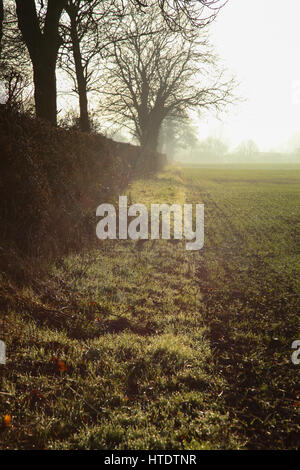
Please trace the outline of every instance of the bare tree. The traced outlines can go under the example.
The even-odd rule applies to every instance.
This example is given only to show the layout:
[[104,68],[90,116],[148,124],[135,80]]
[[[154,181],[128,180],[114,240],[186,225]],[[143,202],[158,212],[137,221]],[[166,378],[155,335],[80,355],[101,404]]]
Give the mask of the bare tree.
[[213,21],[221,8],[226,4],[228,0],[151,0],[131,0],[131,3],[136,6],[139,6],[141,11],[145,11],[147,7],[153,7],[158,6],[159,10],[167,24],[174,30],[183,30],[183,26],[186,26],[186,21],[197,28],[206,26]]
[[[63,39],[63,45],[59,52],[59,66],[70,77],[73,84],[72,91],[78,95],[80,112],[79,121],[80,130],[90,131],[89,100],[89,93],[98,91],[102,59],[107,58],[111,51],[111,45],[126,39],[127,33],[119,28],[121,22],[128,14],[128,4],[122,0],[108,0],[104,3],[97,0],[67,0],[65,8],[68,16],[68,21],[62,21],[61,32]],[[176,1],[163,1],[158,2],[157,10],[170,28],[183,31],[181,17],[188,18],[190,25],[202,26],[213,20],[221,6],[225,3],[220,0],[209,1],[205,0],[197,0],[193,2],[174,0]],[[157,0],[142,1],[138,0],[129,0],[135,11],[146,12],[157,6]]]
[[[92,49],[92,43],[91,38],[95,30],[95,23],[90,19],[93,19],[93,10],[98,1],[84,2],[80,0],[68,0],[66,6],[66,11],[69,19],[69,23],[64,23],[62,27],[64,40],[62,49],[59,58],[59,64],[74,81],[74,91],[78,93],[80,114],[80,129],[83,131],[90,131],[90,125],[88,107],[88,101],[87,94],[89,77],[88,72],[88,64],[91,57],[84,54],[84,44],[87,39]],[[94,48],[91,53],[94,54]]]
[[[120,126],[126,126],[139,141],[142,147],[146,149],[156,150],[160,131],[163,122],[167,119],[187,119],[189,109],[195,108],[199,110],[220,110],[233,101],[233,91],[235,84],[234,79],[226,79],[223,71],[218,68],[218,61],[211,49],[207,35],[203,30],[200,36],[195,36],[188,41],[181,35],[163,26],[157,18],[157,11],[153,8],[147,16],[143,15],[137,15],[134,11],[126,27],[131,29],[132,33],[127,40],[121,43],[114,44],[114,59],[107,64],[103,92],[106,98],[102,103],[103,112],[107,112],[110,119]],[[160,31],[151,33],[155,27]]]
[[[96,23],[87,21],[92,18],[89,14],[95,6],[102,11],[101,26],[108,25],[104,32],[109,31],[113,15],[109,17],[110,9],[108,3],[97,0],[15,0],[18,23],[25,44],[29,52],[33,68],[34,91],[36,111],[37,116],[56,124],[57,113],[56,104],[56,68],[58,52],[62,42],[59,32],[59,27],[63,10],[67,10],[70,20],[70,33],[73,51],[72,52],[76,75],[77,85],[76,89],[79,94],[80,102],[82,128],[89,129],[87,107],[87,88],[91,66],[88,73],[85,64],[82,43],[84,35],[90,38]],[[137,12],[150,11],[158,4],[159,13],[173,30],[183,29],[182,17],[188,20],[191,25],[203,26],[213,20],[226,0],[127,0],[108,0],[113,4],[118,4],[121,9],[131,3]],[[103,35],[101,40],[104,44],[97,43],[99,47],[94,50],[96,55],[105,45],[106,39]],[[2,0],[0,0],[0,37],[1,35],[1,10]],[[89,59],[89,64],[97,62]],[[41,10],[44,15],[38,15]]]
[[247,159],[254,156],[259,154],[259,150],[260,151],[258,146],[252,139],[244,141],[236,148],[235,153]]
[[125,7],[120,0],[108,0],[104,3],[97,0],[84,1],[80,0],[68,0],[65,8],[68,16],[68,21],[63,21],[61,27],[61,31],[63,39],[63,45],[59,53],[59,59],[58,63],[59,67],[67,73],[73,83],[73,92],[78,93],[79,101],[80,116],[79,120],[81,130],[86,131],[90,131],[90,120],[88,106],[88,92],[96,91],[100,73],[101,61],[108,52],[108,46],[113,42],[121,39],[118,35],[118,30],[120,23],[125,15]]
[[12,0],[6,0],[3,18],[2,43],[2,57],[0,57],[0,78],[2,82],[3,93],[5,91],[5,101],[9,106],[28,111],[31,100],[31,95],[32,75],[30,58],[18,27],[15,8],[15,2]]
[[59,23],[62,12],[65,5],[65,0],[48,0],[43,25],[40,24],[35,1],[33,0],[15,0],[19,28],[22,33],[23,39],[28,49],[32,63],[35,90],[34,94],[35,98],[36,113],[37,117],[48,120],[55,125],[57,117],[56,92],[56,66],[58,50],[62,43],[59,33]]

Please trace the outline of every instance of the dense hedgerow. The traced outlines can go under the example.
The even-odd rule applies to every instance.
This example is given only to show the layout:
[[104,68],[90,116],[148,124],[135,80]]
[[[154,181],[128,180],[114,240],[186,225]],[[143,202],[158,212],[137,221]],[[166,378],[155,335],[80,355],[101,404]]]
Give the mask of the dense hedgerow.
[[16,113],[2,106],[0,112],[0,200],[1,242],[7,255],[7,247],[27,255],[49,255],[77,248],[94,234],[95,224],[95,210],[98,205],[109,200],[122,189],[137,172],[141,172],[140,160],[148,162],[147,170],[155,169],[159,161],[158,154],[147,155],[144,159],[139,147],[128,144],[115,142],[99,134],[93,135],[76,131],[53,127],[47,123]]

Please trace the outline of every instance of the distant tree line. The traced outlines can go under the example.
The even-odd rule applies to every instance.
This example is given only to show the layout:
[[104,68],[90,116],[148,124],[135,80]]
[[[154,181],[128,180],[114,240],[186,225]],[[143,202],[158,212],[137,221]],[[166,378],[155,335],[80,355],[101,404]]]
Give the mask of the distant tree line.
[[[169,155],[182,162],[199,163],[245,163],[258,162],[266,157],[267,153],[261,152],[257,144],[251,139],[241,141],[239,145],[235,147],[231,146],[229,140],[223,136],[208,136],[202,140],[196,125],[191,120],[187,120],[183,123],[166,120],[162,128],[162,138],[160,144],[162,150]],[[273,153],[274,158],[277,156]]]

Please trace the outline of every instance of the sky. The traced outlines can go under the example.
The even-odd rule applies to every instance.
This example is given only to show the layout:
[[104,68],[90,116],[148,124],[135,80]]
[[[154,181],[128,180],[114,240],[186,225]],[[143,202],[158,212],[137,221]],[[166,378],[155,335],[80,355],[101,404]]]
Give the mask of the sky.
[[263,151],[284,149],[286,144],[295,133],[300,132],[300,0],[290,0],[286,3],[282,0],[230,0],[221,11],[217,19],[211,26],[211,41],[227,69],[235,75],[240,85],[237,91],[246,101],[230,109],[222,118],[222,123],[213,117],[207,117],[199,122],[198,136],[202,139],[210,135],[228,140],[232,148],[236,147],[243,140],[253,139]]

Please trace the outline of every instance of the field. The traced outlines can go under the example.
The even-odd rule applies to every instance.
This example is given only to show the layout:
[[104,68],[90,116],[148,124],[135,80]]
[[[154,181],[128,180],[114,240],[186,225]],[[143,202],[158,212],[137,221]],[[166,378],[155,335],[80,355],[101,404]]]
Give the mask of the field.
[[0,449],[300,449],[300,407],[299,366],[292,363],[292,342],[300,338],[299,317],[300,260],[299,255],[300,197],[300,166],[278,166],[264,167],[229,166],[219,167],[171,167],[152,178],[133,182],[126,192],[131,201],[148,204],[156,202],[205,203],[205,244],[203,250],[192,252],[185,251],[185,242],[170,240],[149,241],[143,244],[132,241],[103,241],[81,253],[75,253],[57,261],[44,276],[17,291],[7,280],[2,279],[1,293],[9,302],[2,324],[8,351],[7,365],[2,367],[2,381],[0,391],[0,416],[7,416],[0,428]]

